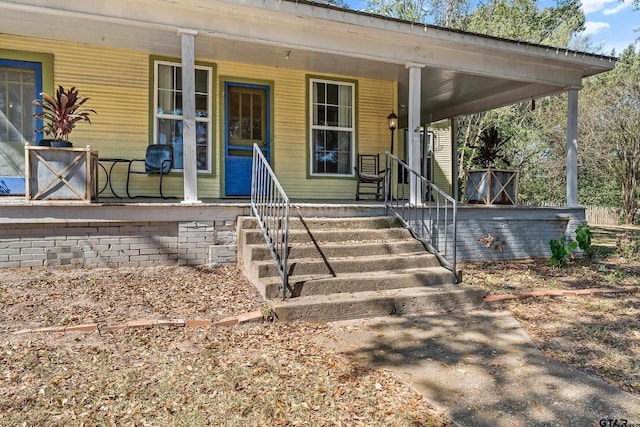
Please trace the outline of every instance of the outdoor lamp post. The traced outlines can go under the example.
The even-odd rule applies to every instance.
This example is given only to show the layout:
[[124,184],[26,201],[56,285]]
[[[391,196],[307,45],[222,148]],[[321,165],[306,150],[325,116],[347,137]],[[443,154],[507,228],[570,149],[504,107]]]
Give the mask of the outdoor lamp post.
[[[393,112],[387,116],[389,128],[391,132],[391,139],[390,154],[393,155],[394,143],[394,132],[398,126],[398,116]],[[388,183],[387,193],[385,196],[385,200],[387,200],[391,197],[392,191],[392,183],[390,178],[389,173],[385,173],[385,179]],[[390,166],[387,162],[387,168]],[[388,169],[387,172],[391,172]]]
[[392,113],[388,115],[387,120],[388,118],[388,122],[389,128],[391,132],[391,142],[390,153],[393,154],[394,144],[394,131],[397,129],[398,125],[398,117],[392,110]]

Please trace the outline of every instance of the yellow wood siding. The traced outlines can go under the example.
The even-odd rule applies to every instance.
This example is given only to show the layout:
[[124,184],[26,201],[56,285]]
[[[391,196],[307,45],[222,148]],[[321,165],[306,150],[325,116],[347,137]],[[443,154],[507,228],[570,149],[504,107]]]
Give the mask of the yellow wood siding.
[[428,128],[434,132],[433,150],[434,160],[434,174],[433,176],[434,184],[449,194],[452,194],[452,165],[450,153],[451,153],[452,134],[450,120],[443,120],[432,124]]
[[[81,94],[91,98],[86,105],[99,113],[92,118],[92,125],[81,123],[70,137],[75,146],[89,145],[103,157],[143,158],[149,139],[149,78],[149,57],[152,53],[0,34],[0,46],[10,49],[54,54],[54,85],[76,86]],[[213,157],[214,173],[198,174],[198,197],[203,198],[215,198],[224,194],[221,183],[224,170],[223,81],[247,81],[271,85],[273,89],[272,165],[287,194],[293,199],[355,199],[355,178],[309,177],[309,139],[307,127],[307,71],[217,61],[214,76],[212,100],[214,113]],[[356,120],[356,150],[362,153],[382,153],[389,149],[390,135],[386,118],[393,108],[396,97],[396,82],[354,78],[350,76],[322,75],[330,79],[357,81]],[[133,187],[136,194],[157,194],[158,176],[135,175]],[[165,181],[166,193],[182,198],[183,182],[181,173],[172,173]],[[126,169],[122,163],[114,171],[114,188],[123,193]],[[196,60],[211,62],[208,58],[200,58]],[[102,172],[99,180],[104,181]]]

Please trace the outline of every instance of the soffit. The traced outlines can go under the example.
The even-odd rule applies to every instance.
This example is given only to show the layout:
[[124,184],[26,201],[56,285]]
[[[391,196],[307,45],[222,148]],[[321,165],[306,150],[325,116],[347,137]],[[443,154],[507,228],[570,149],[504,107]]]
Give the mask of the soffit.
[[213,61],[221,60],[342,75],[397,81],[399,93],[398,106],[406,105],[408,96],[408,63],[422,66],[422,120],[429,121],[484,110],[581,86],[582,77],[611,69],[614,64],[610,58],[556,50],[404,23],[307,3],[271,0],[224,1],[220,0],[194,0],[179,2],[163,0],[111,0],[98,5],[93,2],[61,0],[22,0],[18,1],[0,1],[0,27],[2,32],[41,38],[52,38],[89,44],[139,50],[161,55],[180,56],[180,40],[176,31],[182,28],[200,31],[196,40],[196,57]]

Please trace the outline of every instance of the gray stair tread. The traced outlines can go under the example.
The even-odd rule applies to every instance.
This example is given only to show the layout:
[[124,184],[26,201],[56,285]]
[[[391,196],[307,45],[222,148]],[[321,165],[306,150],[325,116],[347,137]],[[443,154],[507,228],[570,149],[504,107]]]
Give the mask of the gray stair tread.
[[[435,255],[425,251],[421,252],[410,252],[398,254],[380,254],[361,256],[344,256],[332,257],[328,261],[329,263],[344,260],[351,260],[355,259],[366,260],[375,260],[382,259],[386,260],[392,258],[407,258],[411,257],[416,258],[435,258]],[[288,258],[288,264],[297,263],[325,263],[328,262],[318,257],[310,257],[308,258]],[[273,264],[273,260],[262,260],[253,262],[258,265],[265,264],[269,265]]]
[[[375,228],[382,228],[397,227],[400,223],[397,218],[390,216],[356,217],[305,217],[303,222],[299,217],[291,216],[289,224],[290,231],[297,230],[303,230],[307,227],[316,231],[321,229],[328,230],[337,230],[342,229],[347,225],[356,223],[361,224],[365,223]],[[257,220],[252,217],[241,217],[243,228],[247,230],[258,229]]]
[[[289,283],[319,280],[333,280],[337,281],[346,279],[353,280],[369,280],[383,278],[387,278],[402,277],[434,272],[441,272],[444,274],[453,274],[448,270],[441,266],[426,267],[405,269],[372,271],[368,272],[360,272],[338,273],[336,275],[326,274],[294,275],[289,277]],[[274,284],[280,284],[282,281],[279,276],[263,277],[261,280],[265,285]]]
[[269,300],[269,302],[275,308],[282,306],[345,302],[361,300],[368,300],[378,298],[382,298],[404,296],[408,297],[412,296],[431,295],[435,294],[456,292],[460,293],[477,291],[479,289],[453,284],[441,284],[428,287],[416,287],[395,289],[371,291],[352,292],[348,292],[324,295],[305,296],[282,300],[282,299]]
[[390,315],[445,312],[449,310],[469,309],[481,303],[484,293],[481,289],[448,284],[431,287],[406,288],[389,290],[309,296],[305,296],[284,300],[280,299],[268,301],[279,319],[286,322],[299,320],[308,321],[329,321]]
[[[303,243],[313,243],[310,239],[321,240],[321,241],[336,237],[343,237],[350,234],[350,239],[339,240],[342,242],[374,242],[399,241],[411,237],[410,233],[407,229],[395,227],[393,228],[361,228],[314,230],[309,231],[305,230],[289,230],[289,237],[290,241],[300,238],[310,238]],[[264,236],[261,229],[242,229],[243,234],[255,236],[260,239]],[[248,244],[259,244],[256,242],[252,242]],[[259,242],[263,243],[264,239]]]

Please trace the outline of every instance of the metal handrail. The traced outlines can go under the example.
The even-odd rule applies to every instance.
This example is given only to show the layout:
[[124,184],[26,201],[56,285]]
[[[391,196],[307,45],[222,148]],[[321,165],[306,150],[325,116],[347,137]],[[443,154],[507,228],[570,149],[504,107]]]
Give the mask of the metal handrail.
[[286,298],[289,287],[287,269],[290,208],[290,201],[258,145],[254,143],[253,150],[253,160],[251,190],[251,210],[262,230],[264,237],[282,280],[282,299]]
[[386,152],[385,197],[385,205],[387,212],[391,211],[412,233],[419,240],[438,258],[445,267],[452,271],[454,284],[458,280],[456,268],[457,210],[457,201],[394,155]]

